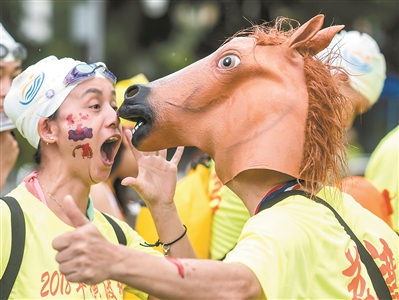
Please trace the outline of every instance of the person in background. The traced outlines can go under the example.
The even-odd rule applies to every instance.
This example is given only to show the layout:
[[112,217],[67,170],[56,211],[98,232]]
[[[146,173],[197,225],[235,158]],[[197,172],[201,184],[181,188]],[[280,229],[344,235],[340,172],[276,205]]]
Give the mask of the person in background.
[[[328,63],[337,68],[344,68],[345,73],[332,70],[335,75],[342,78],[340,88],[342,93],[350,100],[346,110],[348,145],[346,148],[348,164],[351,172],[355,175],[364,175],[365,164],[359,163],[359,159],[364,151],[362,147],[358,142],[356,129],[352,126],[356,117],[361,115],[372,108],[379,98],[383,88],[386,76],[386,64],[384,56],[381,52],[377,43],[370,35],[356,31],[343,31],[336,35],[328,48],[317,55],[321,58],[329,58]],[[331,49],[337,52],[337,55],[332,57],[326,57],[326,55]]]
[[[136,212],[131,212],[131,206],[138,203],[137,194],[134,189],[128,186],[123,186],[119,183],[126,177],[137,177],[138,169],[136,160],[129,147],[129,141],[123,136],[120,148],[116,154],[114,163],[111,169],[111,173],[107,180],[92,186],[90,193],[95,207],[100,211],[111,215],[127,222],[133,228],[135,228],[135,223]],[[122,104],[124,97],[124,93],[128,86],[134,84],[147,83],[148,79],[141,73],[129,79],[118,81],[115,86],[116,100],[118,108]],[[127,129],[132,130],[135,124],[124,119],[120,119],[123,130]],[[131,198],[135,198],[135,201],[131,201]]]
[[391,209],[393,225],[393,229],[399,234],[399,126],[390,131],[379,143],[371,155],[365,171],[365,177],[373,183],[384,196],[385,200],[391,204]]
[[8,177],[16,162],[19,154],[19,149],[18,144],[14,137],[12,131],[15,127],[14,125],[4,112],[4,100],[10,88],[13,79],[22,72],[22,63],[27,57],[27,49],[21,44],[16,42],[13,37],[9,34],[0,22],[0,193],[2,193]]
[[[386,76],[386,62],[384,56],[380,51],[378,44],[372,37],[365,33],[361,33],[357,31],[341,31],[334,38],[328,49],[318,54],[321,58],[328,50],[335,49],[340,55],[329,61],[332,66],[343,67],[347,74],[336,72],[336,76],[342,77],[340,88],[341,91],[350,101],[346,111],[347,129],[349,138],[353,134],[353,130],[352,126],[354,119],[372,108],[372,107],[378,100],[383,89]],[[392,214],[392,204],[382,192],[369,180],[363,176],[365,167],[363,165],[361,174],[356,174],[343,178],[342,186],[344,191],[349,194],[364,207],[382,219],[393,229]],[[349,145],[346,149],[348,153],[347,157],[350,170],[355,167],[360,169],[351,162],[353,150],[357,146],[351,145],[352,141],[349,139]],[[348,80],[344,80],[345,76],[348,76]]]
[[[347,74],[333,70],[334,75],[342,77],[340,89],[343,94],[350,100],[351,105],[348,106],[346,110],[347,129],[351,128],[355,118],[369,110],[378,100],[382,91],[386,77],[386,63],[384,55],[382,54],[376,41],[370,35],[356,31],[347,31],[343,30],[335,36],[329,47],[318,54],[321,59],[325,59],[328,57],[328,63],[334,67],[343,68]],[[335,57],[330,57],[325,55],[332,50],[340,54]]]
[[[29,67],[14,80],[4,103],[5,111],[19,131],[36,150],[34,158],[38,168],[5,196],[15,198],[0,201],[0,235],[2,239],[0,246],[0,260],[1,298],[8,299],[58,298],[81,299],[104,297],[118,299],[123,299],[124,289],[146,300],[148,295],[116,281],[107,280],[97,284],[89,285],[69,282],[62,276],[55,258],[56,252],[52,246],[53,239],[60,234],[71,232],[75,221],[68,218],[67,201],[75,201],[81,212],[108,241],[157,256],[161,254],[147,246],[147,242],[127,224],[100,212],[94,208],[89,194],[91,185],[107,180],[117,151],[122,141],[120,122],[116,112],[117,108],[114,87],[116,76],[101,62],[89,64],[70,58],[59,59],[54,56],[49,56]],[[170,256],[196,257],[186,235],[186,230],[178,217],[175,206],[171,201],[174,190],[164,188],[175,184],[177,179],[177,164],[184,149],[180,148],[170,162],[166,160],[166,150],[145,155],[133,149],[138,165],[138,178],[125,178],[125,183],[136,188],[158,221],[159,239],[170,244],[164,252]],[[16,214],[15,205],[21,208],[25,222],[25,240],[19,241],[24,247],[20,268],[13,280],[11,270],[16,270],[14,255],[19,235],[14,235]],[[126,241],[122,242],[121,236],[115,228],[119,228]],[[90,241],[91,235],[84,235],[82,239]],[[4,295],[5,288],[9,289],[8,295]],[[6,266],[11,263],[15,264],[11,268]]]

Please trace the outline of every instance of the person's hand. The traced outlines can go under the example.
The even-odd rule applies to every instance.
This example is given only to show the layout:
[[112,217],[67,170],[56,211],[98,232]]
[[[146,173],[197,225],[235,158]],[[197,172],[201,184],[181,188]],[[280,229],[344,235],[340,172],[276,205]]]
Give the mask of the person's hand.
[[19,153],[19,148],[17,142],[13,136],[10,131],[4,131],[0,133],[0,191],[2,190],[6,182],[7,178],[9,174],[13,168],[17,160]]
[[[122,180],[122,185],[129,185],[135,189],[140,196],[146,203],[148,207],[159,205],[168,205],[173,203],[173,198],[175,191],[177,180],[177,167],[185,147],[178,147],[170,162],[166,160],[167,149],[154,152],[148,152],[146,153],[138,151],[130,142],[129,145],[136,159],[138,167],[138,178],[128,177]],[[125,130],[125,137],[130,141],[132,137],[132,134],[130,130]]]
[[64,211],[70,220],[75,230],[62,234],[54,239],[52,245],[55,250],[59,251],[56,256],[56,261],[60,264],[59,269],[65,276],[68,281],[75,282],[84,282],[88,284],[96,284],[110,278],[112,268],[117,250],[118,245],[114,245],[105,239],[98,230],[77,207],[72,197],[68,195],[65,198],[63,205]]

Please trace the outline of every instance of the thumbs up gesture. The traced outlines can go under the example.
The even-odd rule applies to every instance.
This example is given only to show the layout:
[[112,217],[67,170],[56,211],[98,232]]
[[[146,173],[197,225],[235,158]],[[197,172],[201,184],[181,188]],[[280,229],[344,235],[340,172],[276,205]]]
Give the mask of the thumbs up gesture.
[[67,195],[64,200],[64,211],[70,220],[73,227],[76,228],[83,226],[87,224],[90,224],[90,222],[86,216],[81,212],[75,203],[72,197],[73,196]]
[[118,253],[117,247],[121,247],[108,242],[99,231],[78,208],[70,195],[65,197],[63,206],[65,212],[75,230],[62,234],[54,239],[52,245],[54,249],[58,251],[56,256],[56,260],[60,265],[60,270],[66,277],[66,279],[72,282],[84,282],[88,284],[95,284],[110,278],[110,269],[116,252]]

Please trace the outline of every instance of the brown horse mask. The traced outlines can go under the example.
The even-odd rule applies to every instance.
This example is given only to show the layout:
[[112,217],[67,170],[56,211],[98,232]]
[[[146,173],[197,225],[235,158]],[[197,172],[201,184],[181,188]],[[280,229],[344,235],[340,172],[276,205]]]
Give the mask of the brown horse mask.
[[214,159],[217,174],[224,184],[236,177],[241,172],[252,169],[264,169],[273,170],[299,178],[305,138],[305,126],[308,108],[308,92],[305,80],[303,51],[309,51],[314,55],[328,46],[334,36],[344,26],[333,26],[320,31],[324,21],[324,15],[318,15],[300,27],[286,40],[276,45],[261,43],[255,36],[241,37],[234,37],[215,52],[175,73],[145,85],[135,85],[128,88],[125,94],[125,101],[118,111],[119,117],[138,122],[132,141],[133,145],[143,151],[152,151],[179,146],[196,146]]

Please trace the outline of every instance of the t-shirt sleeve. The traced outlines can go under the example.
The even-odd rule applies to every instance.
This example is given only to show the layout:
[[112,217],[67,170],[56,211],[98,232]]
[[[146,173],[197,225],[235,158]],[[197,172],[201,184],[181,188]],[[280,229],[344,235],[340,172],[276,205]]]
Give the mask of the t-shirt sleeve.
[[[241,234],[237,245],[226,257],[224,263],[242,263],[252,270],[261,285],[263,292],[262,298],[275,299],[281,299],[286,297],[290,290],[308,286],[306,275],[298,277],[292,275],[301,270],[305,275],[311,266],[303,259],[303,255],[306,250],[301,247],[301,239],[304,237],[300,234],[293,234],[291,229],[295,226],[287,216],[277,210],[270,211],[266,210],[253,217],[246,223]],[[294,276],[297,281],[303,281],[302,284],[294,283],[293,280]],[[285,226],[278,226],[277,224],[285,224]]]
[[[274,285],[276,288],[281,285],[281,280],[286,276],[285,273],[287,269],[287,260],[284,254],[285,250],[282,249],[281,242],[275,239],[273,235],[266,230],[260,232],[259,228],[263,228],[266,224],[261,224],[259,216],[263,215],[265,213],[260,213],[260,214],[252,218],[244,227],[236,247],[226,256],[224,262],[229,263],[237,262],[245,265],[253,271],[262,287],[264,294],[269,298],[275,298],[271,289]],[[269,275],[273,273],[273,277]]]

